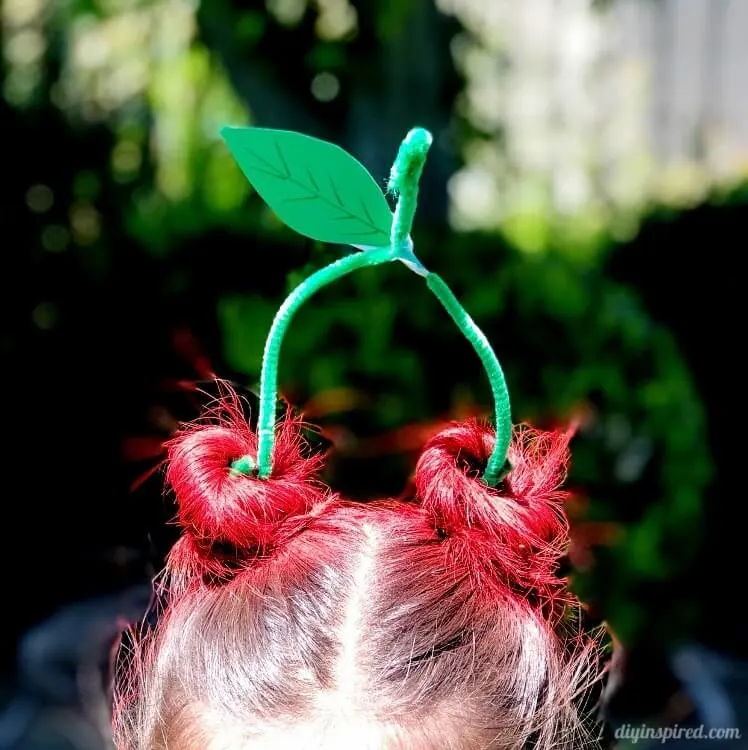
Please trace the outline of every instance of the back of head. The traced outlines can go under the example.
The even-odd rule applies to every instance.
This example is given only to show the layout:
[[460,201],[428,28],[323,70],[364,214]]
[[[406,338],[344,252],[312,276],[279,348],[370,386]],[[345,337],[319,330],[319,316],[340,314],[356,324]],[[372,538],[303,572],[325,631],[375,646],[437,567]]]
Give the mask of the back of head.
[[183,535],[170,554],[163,581],[164,608],[157,627],[136,641],[120,684],[113,726],[118,750],[242,750],[286,748],[438,749],[581,748],[595,745],[585,717],[585,694],[599,674],[596,639],[577,626],[577,605],[556,571],[568,537],[559,485],[565,474],[569,435],[516,430],[510,450],[511,474],[495,489],[478,478],[495,441],[493,430],[474,422],[453,425],[430,441],[417,464],[414,497],[366,504],[344,501],[316,479],[319,460],[306,455],[299,424],[289,417],[278,426],[273,475],[264,480],[231,472],[232,461],[256,450],[257,438],[230,399],[214,420],[188,427],[171,442],[167,478],[175,493]]
[[[257,434],[251,430],[231,393],[210,421],[186,427],[170,444],[167,480],[174,492],[183,535],[170,554],[163,582],[164,609],[156,629],[135,641],[128,672],[121,678],[114,727],[118,750],[273,750],[282,748],[387,750],[582,749],[591,738],[585,733],[584,693],[596,674],[596,643],[576,626],[576,607],[557,571],[568,537],[559,489],[567,461],[569,435],[512,430],[509,396],[503,372],[489,343],[441,277],[425,268],[415,255],[410,231],[417,203],[418,183],[432,138],[422,127],[411,130],[400,146],[387,189],[397,200],[394,214],[373,178],[358,161],[335,146],[297,133],[259,128],[226,128],[221,132],[244,174],[288,225],[316,240],[353,245],[361,250],[314,272],[289,294],[274,318],[264,349]],[[316,479],[320,461],[306,452],[299,423],[289,417],[275,424],[275,399],[281,342],[294,312],[321,287],[353,271],[397,260],[419,275],[480,356],[494,395],[495,430],[474,422],[453,425],[429,441],[416,467],[413,497],[360,505],[339,498]],[[292,161],[305,181],[288,180]],[[321,191],[320,185],[332,185],[332,194],[320,202]]]

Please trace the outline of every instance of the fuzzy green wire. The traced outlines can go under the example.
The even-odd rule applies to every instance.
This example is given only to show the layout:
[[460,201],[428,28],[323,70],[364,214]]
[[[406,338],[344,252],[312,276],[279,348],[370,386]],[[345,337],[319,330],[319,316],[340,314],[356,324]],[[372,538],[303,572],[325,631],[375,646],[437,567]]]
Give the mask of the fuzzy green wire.
[[441,277],[431,272],[426,278],[427,286],[438,299],[476,351],[487,373],[493,396],[495,408],[495,444],[486,466],[482,479],[488,486],[495,486],[510,472],[511,466],[506,458],[512,435],[512,420],[509,393],[503,371],[493,350],[485,335],[457,299],[451,290]]
[[295,288],[285,300],[276,314],[267,337],[262,362],[258,424],[258,447],[256,467],[248,455],[235,461],[232,467],[234,473],[250,474],[256,469],[258,478],[265,479],[272,475],[275,432],[278,372],[281,346],[294,314],[320,289],[358,269],[391,261],[392,253],[389,246],[346,256],[317,271]]
[[432,139],[431,133],[422,128],[415,128],[409,132],[401,145],[391,171],[388,190],[398,198],[392,226],[390,246],[370,249],[344,257],[316,272],[297,287],[286,299],[276,314],[265,344],[261,374],[260,405],[258,420],[258,450],[256,464],[250,456],[243,456],[232,464],[232,473],[248,475],[256,471],[258,478],[265,479],[272,475],[279,359],[282,342],[291,320],[300,307],[323,287],[358,269],[400,259],[415,272],[425,276],[428,287],[441,303],[478,354],[489,378],[495,402],[496,442],[482,479],[488,485],[495,486],[510,470],[507,455],[512,429],[509,395],[502,369],[487,339],[442,279],[421,266],[414,256],[410,234],[417,205],[418,185]]
[[410,243],[410,235],[417,205],[419,182],[425,163],[427,154],[432,142],[432,135],[424,128],[413,128],[407,135],[401,144],[390,172],[387,191],[398,197],[391,232],[390,244],[392,248],[400,248]]
[[[496,441],[482,478],[490,486],[495,486],[508,473],[510,466],[506,460],[512,433],[512,425],[509,393],[501,366],[485,335],[462,306],[443,279],[433,273],[426,273],[426,282],[428,287],[441,303],[479,356],[488,376],[494,398]],[[410,131],[401,146],[391,171],[389,185],[390,191],[399,197],[392,230],[391,242],[393,247],[398,247],[408,240],[416,208],[419,181],[432,140],[431,134],[423,128],[417,128]]]

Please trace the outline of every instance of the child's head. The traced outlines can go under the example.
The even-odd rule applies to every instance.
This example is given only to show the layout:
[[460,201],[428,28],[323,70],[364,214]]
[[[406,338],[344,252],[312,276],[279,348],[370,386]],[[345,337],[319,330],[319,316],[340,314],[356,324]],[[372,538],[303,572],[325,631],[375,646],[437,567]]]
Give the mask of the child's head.
[[569,435],[516,430],[510,450],[511,474],[497,489],[488,488],[479,477],[494,444],[494,431],[477,423],[456,424],[430,440],[417,464],[413,497],[374,503],[345,502],[316,479],[320,461],[306,452],[299,423],[288,417],[278,428],[273,475],[265,480],[235,472],[231,463],[257,449],[257,439],[231,399],[213,421],[187,427],[170,445],[167,479],[176,496],[183,535],[170,554],[164,580],[165,608],[156,630],[136,644],[127,677],[122,680],[114,725],[119,750],[251,750],[262,748],[372,749],[585,748],[585,694],[598,673],[596,642],[576,625],[578,609],[556,570],[568,537],[559,487],[566,469]]
[[[119,750],[248,750],[292,748],[331,750],[578,749],[586,745],[583,716],[586,690],[596,675],[596,642],[577,626],[578,609],[557,573],[568,538],[559,485],[565,476],[569,435],[512,429],[507,385],[491,345],[440,277],[428,271],[415,256],[409,232],[416,205],[417,184],[432,136],[422,129],[412,130],[403,142],[391,174],[390,190],[400,196],[393,216],[375,181],[358,162],[333,145],[286,131],[229,128],[224,136],[249,180],[290,226],[317,240],[350,244],[362,249],[314,273],[290,294],[275,316],[264,350],[257,434],[250,428],[235,397],[228,395],[211,421],[186,427],[170,444],[167,480],[175,494],[183,536],[170,553],[163,583],[164,610],[155,631],[135,644],[128,675],[121,680],[114,729]],[[455,424],[428,442],[417,465],[412,496],[369,504],[346,502],[318,481],[321,460],[306,451],[299,422],[289,417],[275,424],[275,394],[281,342],[294,312],[324,285],[352,271],[398,259],[420,276],[473,346],[487,371],[495,402],[495,428],[473,423]]]

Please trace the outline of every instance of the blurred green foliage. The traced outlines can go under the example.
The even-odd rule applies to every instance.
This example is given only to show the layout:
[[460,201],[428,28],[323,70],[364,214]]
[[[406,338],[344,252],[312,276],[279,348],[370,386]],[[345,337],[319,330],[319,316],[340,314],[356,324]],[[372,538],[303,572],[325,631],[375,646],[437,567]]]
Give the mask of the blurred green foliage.
[[[6,55],[3,72],[7,116],[22,139],[24,130],[46,139],[47,146],[13,175],[14,206],[30,218],[14,219],[27,235],[35,274],[46,279],[35,304],[36,326],[54,328],[39,304],[62,310],[78,284],[111,285],[141,269],[146,273],[132,297],[211,301],[210,311],[220,328],[226,368],[257,381],[266,331],[283,296],[305,275],[346,251],[309,243],[285,229],[252,192],[217,136],[219,125],[254,123],[307,131],[338,141],[383,179],[400,138],[415,121],[433,126],[439,139],[424,177],[423,209],[416,221],[415,242],[423,263],[446,279],[491,340],[505,368],[517,419],[544,424],[581,411],[589,416],[575,443],[572,483],[590,502],[576,523],[582,540],[586,526],[612,522],[619,533],[610,540],[583,538],[595,547],[594,564],[574,572],[575,585],[627,642],[654,635],[667,639],[688,632],[694,612],[674,584],[695,552],[700,530],[703,494],[711,472],[702,403],[674,336],[646,312],[634,290],[613,282],[602,269],[605,231],[559,225],[552,216],[508,227],[505,235],[454,232],[446,225],[446,179],[460,159],[460,135],[471,128],[451,111],[461,86],[447,52],[455,21],[441,17],[427,2],[360,2],[352,25],[344,18],[322,20],[329,4],[298,1],[257,3],[163,1],[91,0],[38,5],[38,13],[23,15],[16,0],[17,24],[7,34],[39,33],[44,42],[36,58]],[[281,356],[281,383],[298,404],[343,385],[364,394],[363,407],[323,418],[328,425],[345,424],[354,445],[398,427],[456,414],[468,405],[490,410],[490,392],[476,357],[418,278],[397,265],[362,271],[323,292],[295,320]],[[412,456],[365,460],[363,473],[339,471],[338,482],[362,496],[392,491],[412,467]],[[341,88],[330,101],[309,92],[326,81]],[[9,328],[3,340],[10,349],[20,334]],[[55,199],[45,208],[45,187]]]

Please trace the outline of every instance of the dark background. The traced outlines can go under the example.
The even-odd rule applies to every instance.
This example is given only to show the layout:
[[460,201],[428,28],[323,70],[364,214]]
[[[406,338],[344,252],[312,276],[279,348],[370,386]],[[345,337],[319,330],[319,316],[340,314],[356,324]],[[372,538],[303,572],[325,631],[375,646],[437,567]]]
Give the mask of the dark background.
[[[202,400],[188,384],[218,374],[251,388],[257,383],[264,336],[283,296],[305,275],[348,250],[317,245],[284,229],[250,190],[216,135],[221,124],[254,124],[298,130],[340,143],[383,182],[402,136],[417,123],[436,135],[424,176],[414,236],[420,258],[448,281],[497,349],[511,389],[515,418],[546,426],[580,413],[585,419],[574,446],[571,574],[593,617],[607,621],[628,656],[612,711],[617,720],[686,721],[697,702],[674,675],[673,657],[687,644],[716,652],[739,675],[747,651],[742,607],[745,533],[742,469],[741,266],[748,206],[748,183],[708,184],[701,200],[684,207],[651,197],[636,215],[637,230],[616,241],[615,207],[577,253],[550,208],[543,251],[530,253],[509,231],[451,227],[449,179],[464,164],[471,144],[489,142],[511,153],[511,141],[471,120],[460,103],[468,81],[450,55],[453,39],[471,36],[457,17],[444,15],[430,1],[354,2],[357,22],[337,38],[320,30],[321,6],[300,4],[295,18],[263,3],[216,0],[200,5],[77,0],[49,5],[4,0],[4,31],[0,235],[3,251],[0,341],[4,426],[3,615],[2,666],[8,701],[18,689],[20,637],[67,605],[147,583],[172,543],[171,509],[155,473],[162,443],[179,420],[195,416]],[[399,264],[361,272],[324,291],[294,322],[281,359],[282,390],[337,447],[327,478],[337,488],[362,499],[399,492],[427,435],[444,419],[490,410],[490,394],[478,361],[419,279]],[[729,698],[746,701],[742,676]]]

